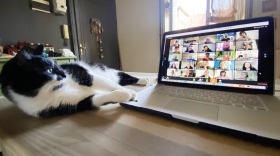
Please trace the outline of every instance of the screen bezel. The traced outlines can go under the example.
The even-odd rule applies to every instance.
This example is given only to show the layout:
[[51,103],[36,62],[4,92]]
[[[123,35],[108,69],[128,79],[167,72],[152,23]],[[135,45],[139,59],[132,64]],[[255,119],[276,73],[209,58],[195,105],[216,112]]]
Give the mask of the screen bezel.
[[[165,32],[163,35],[162,41],[162,45],[160,53],[159,69],[158,76],[158,83],[167,85],[176,86],[187,87],[205,89],[219,90],[223,91],[238,92],[253,94],[266,94],[273,95],[274,93],[274,64],[275,60],[274,35],[274,21],[273,17],[261,17],[263,18],[258,18],[243,20],[224,23],[217,24],[213,25],[198,27],[187,29],[180,30],[176,31]],[[181,83],[171,82],[161,81],[162,77],[161,73],[162,69],[162,61],[164,56],[162,51],[166,49],[165,48],[166,35],[195,31],[209,29],[217,28],[221,27],[238,25],[242,24],[246,24],[258,22],[263,22],[268,20],[269,24],[267,28],[265,28],[269,31],[267,31],[271,37],[267,39],[269,44],[267,49],[268,52],[273,51],[272,53],[267,53],[267,58],[264,59],[261,55],[260,53],[259,56],[259,61],[261,58],[263,63],[264,62],[267,69],[271,69],[269,73],[268,72],[266,78],[268,85],[268,89],[266,90],[251,89],[241,88],[224,87],[220,86],[215,86],[203,85],[195,84]],[[203,36],[203,34],[197,34],[197,36]]]

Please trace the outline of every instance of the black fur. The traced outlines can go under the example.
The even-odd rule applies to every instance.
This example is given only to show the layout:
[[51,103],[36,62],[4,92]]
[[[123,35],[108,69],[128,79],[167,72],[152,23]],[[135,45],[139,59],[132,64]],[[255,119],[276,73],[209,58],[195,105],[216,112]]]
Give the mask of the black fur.
[[[30,51],[26,51],[27,48],[25,47],[13,58],[4,65],[1,73],[0,77],[2,92],[8,99],[12,101],[7,91],[9,86],[13,91],[19,94],[24,95],[30,97],[35,97],[38,93],[38,89],[45,85],[49,81],[53,79],[54,73],[57,77],[57,79],[62,79],[66,77],[64,72],[52,59],[44,58],[39,55],[34,55],[30,54]],[[48,73],[49,69],[52,69],[53,73]],[[36,50],[32,51],[38,53],[39,50],[34,49]],[[42,47],[37,47],[40,49]]]
[[93,85],[93,76],[88,73],[87,70],[82,67],[78,65],[73,63],[68,63],[70,64],[64,64],[60,66],[69,74],[72,75],[72,79],[79,84],[82,85],[90,87]]
[[63,87],[63,84],[59,84],[61,85],[58,85],[54,87],[53,86],[53,91],[55,91]]
[[57,107],[51,107],[47,109],[40,112],[39,112],[38,116],[41,118],[47,118],[60,116],[74,114],[78,112],[82,112],[87,110],[91,110],[95,108],[93,104],[92,103],[92,99],[94,95],[90,96],[81,101],[76,105],[71,105],[66,103],[62,103]]
[[120,81],[119,84],[123,86],[134,84],[135,84],[140,80],[138,78],[131,76],[123,72],[119,72],[118,75],[120,77]]

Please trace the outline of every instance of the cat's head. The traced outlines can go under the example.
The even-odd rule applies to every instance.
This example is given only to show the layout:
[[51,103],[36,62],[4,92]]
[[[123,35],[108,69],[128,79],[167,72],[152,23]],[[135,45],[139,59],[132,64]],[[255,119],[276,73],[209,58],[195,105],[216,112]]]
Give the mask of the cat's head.
[[[0,80],[4,96],[8,87],[17,93],[25,95],[30,95],[30,93],[30,92],[37,91],[48,82],[58,82],[66,78],[65,72],[62,69],[53,59],[43,57],[44,47],[41,45],[34,49],[33,49],[28,46],[26,46],[19,51],[15,57],[10,60],[4,65],[0,76]],[[39,92],[35,92],[30,96],[35,96]]]

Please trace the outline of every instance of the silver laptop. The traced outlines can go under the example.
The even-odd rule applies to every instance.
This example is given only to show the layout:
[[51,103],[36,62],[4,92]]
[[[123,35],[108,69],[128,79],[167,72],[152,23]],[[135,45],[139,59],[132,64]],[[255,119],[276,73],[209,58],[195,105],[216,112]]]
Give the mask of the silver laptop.
[[280,102],[274,95],[274,23],[273,18],[269,17],[238,21],[177,31],[167,32],[163,36],[158,78],[158,84],[150,87],[142,91],[137,94],[137,102],[132,101],[124,104],[169,114],[178,119],[196,123],[206,123],[253,134],[264,137],[280,140]]

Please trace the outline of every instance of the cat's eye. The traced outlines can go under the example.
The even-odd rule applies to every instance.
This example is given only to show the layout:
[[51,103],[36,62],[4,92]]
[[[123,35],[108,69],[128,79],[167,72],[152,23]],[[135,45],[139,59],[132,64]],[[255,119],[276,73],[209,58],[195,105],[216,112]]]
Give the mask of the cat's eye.
[[48,74],[49,73],[52,73],[53,71],[53,69],[49,68],[51,69],[47,69]]

